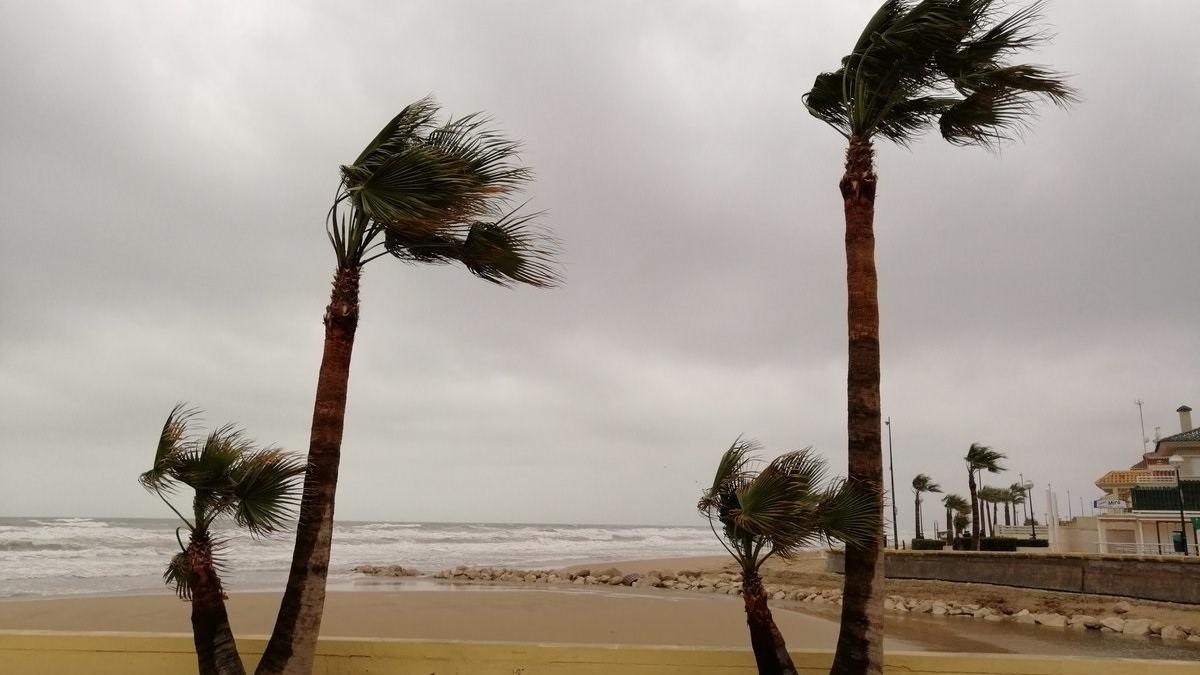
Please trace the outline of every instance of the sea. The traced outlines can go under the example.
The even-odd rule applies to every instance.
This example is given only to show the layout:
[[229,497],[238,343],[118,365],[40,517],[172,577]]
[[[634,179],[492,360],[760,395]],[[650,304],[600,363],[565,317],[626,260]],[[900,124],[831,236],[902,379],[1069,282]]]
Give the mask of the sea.
[[[585,562],[724,554],[708,527],[535,524],[369,522],[335,522],[329,585],[332,589],[368,588],[351,568],[363,564],[401,565],[430,573],[460,565],[520,568],[550,568]],[[111,519],[78,517],[74,518],[0,518],[0,598],[152,593],[163,592],[162,574],[171,556],[180,549],[176,537],[177,519]],[[224,582],[230,590],[255,591],[283,588],[293,549],[290,533],[258,540],[234,528],[213,529],[223,539]],[[186,542],[187,530],[179,532]]]

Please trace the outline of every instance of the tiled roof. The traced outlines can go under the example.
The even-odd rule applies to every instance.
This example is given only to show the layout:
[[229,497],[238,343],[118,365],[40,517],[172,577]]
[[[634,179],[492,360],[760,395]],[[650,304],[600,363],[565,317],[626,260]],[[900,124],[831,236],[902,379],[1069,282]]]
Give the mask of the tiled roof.
[[1200,427],[1195,428],[1195,429],[1159,439],[1159,442],[1177,442],[1200,441]]

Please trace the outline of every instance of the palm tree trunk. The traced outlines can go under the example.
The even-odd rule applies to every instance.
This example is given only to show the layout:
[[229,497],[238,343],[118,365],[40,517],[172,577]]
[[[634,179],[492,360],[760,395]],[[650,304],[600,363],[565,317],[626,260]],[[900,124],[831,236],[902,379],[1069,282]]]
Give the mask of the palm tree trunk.
[[787,650],[785,642],[773,619],[769,608],[767,596],[761,578],[755,570],[743,571],[743,595],[752,647],[760,675],[797,675],[797,671]]
[[872,498],[881,525],[868,541],[846,547],[843,601],[839,637],[831,672],[837,675],[879,675],[882,671],[884,568],[883,545],[883,469],[881,439],[879,318],[873,225],[876,178],[873,168],[873,149],[870,139],[851,138],[847,152],[845,171],[839,185],[844,204],[848,303],[848,370],[847,383],[848,405],[848,479]]
[[199,675],[246,675],[239,655],[229,622],[220,581],[213,565],[211,546],[206,536],[200,535],[199,540],[195,539],[189,544],[189,558],[192,566],[191,573],[192,599],[191,620]]
[[953,545],[954,535],[954,531],[951,510],[948,506],[946,509],[947,544]]
[[973,469],[969,468],[968,474],[969,480],[968,484],[970,495],[972,515],[972,521],[971,526],[972,534],[971,549],[978,551],[979,549],[980,526],[979,517],[980,512],[979,507],[979,502],[977,496],[977,488]]
[[917,493],[915,500],[915,537],[918,539],[923,539],[922,532],[921,504],[920,493]]
[[1005,501],[1004,505],[1005,525],[1010,526],[1012,525],[1010,513],[1010,507],[1013,503],[1009,501]]
[[290,573],[273,632],[256,671],[258,675],[311,673],[322,616],[332,537],[335,493],[339,464],[352,350],[359,314],[359,267],[338,269],[334,279],[331,299],[324,318],[325,332],[324,352],[318,378],[305,479]]

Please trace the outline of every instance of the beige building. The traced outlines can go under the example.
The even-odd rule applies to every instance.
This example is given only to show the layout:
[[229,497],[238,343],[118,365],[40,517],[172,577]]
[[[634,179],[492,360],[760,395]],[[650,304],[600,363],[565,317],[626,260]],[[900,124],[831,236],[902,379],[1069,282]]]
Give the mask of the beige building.
[[[1180,422],[1180,432],[1157,440],[1153,452],[1145,453],[1140,460],[1128,469],[1109,471],[1095,483],[1106,495],[1094,503],[1099,514],[1095,519],[1095,547],[1089,550],[1107,553],[1173,554],[1181,552],[1178,532],[1183,531],[1189,554],[1200,555],[1197,545],[1197,525],[1200,521],[1200,429],[1193,425],[1190,407],[1184,405],[1177,409]],[[1081,543],[1089,538],[1081,537]]]

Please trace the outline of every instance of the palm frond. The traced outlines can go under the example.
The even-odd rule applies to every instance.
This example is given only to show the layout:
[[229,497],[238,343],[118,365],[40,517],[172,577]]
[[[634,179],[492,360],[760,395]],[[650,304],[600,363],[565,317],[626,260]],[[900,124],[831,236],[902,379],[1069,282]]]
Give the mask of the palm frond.
[[1001,460],[1006,459],[1006,455],[987,446],[977,443],[972,443],[964,459],[971,470],[985,470],[991,473],[998,473],[1006,469],[1000,464]]
[[862,543],[870,540],[878,529],[882,521],[877,504],[870,494],[850,481],[839,480],[827,487],[819,502],[819,507],[817,511],[820,529],[827,538],[852,544]]
[[163,425],[158,442],[152,468],[139,476],[139,482],[145,489],[169,493],[173,488],[168,476],[173,461],[182,450],[191,423],[201,413],[198,409],[189,407],[181,401],[174,406]]
[[440,108],[432,96],[427,96],[404,107],[398,115],[388,122],[364,149],[352,164],[359,167],[375,168],[391,154],[407,146],[434,127],[435,119]]
[[761,446],[758,442],[752,439],[743,439],[740,435],[722,455],[717,467],[711,486],[703,492],[698,507],[702,512],[720,505],[720,495],[723,491],[728,492],[731,483],[745,476],[748,466],[754,459],[754,454],[760,450]]
[[929,492],[932,493],[942,493],[941,487],[936,483],[926,474],[921,473],[912,479],[912,486],[913,490],[919,493]]
[[970,506],[968,501],[960,495],[951,493],[943,496],[941,501],[945,507],[953,511],[957,511],[970,510]]
[[192,596],[191,567],[191,556],[187,551],[181,551],[172,557],[163,575],[163,580],[168,586],[172,586],[175,593],[180,599],[190,600]]
[[944,138],[954,144],[991,146],[1017,137],[1030,120],[1040,99],[1062,107],[1079,100],[1063,75],[1038,66],[1007,64],[1004,59],[1042,44],[1048,36],[1038,28],[1043,2],[1037,1],[1010,12],[1007,3],[990,0],[885,0],[869,21],[839,70],[820,74],[803,100],[810,113],[847,136],[867,140],[876,135],[904,145],[937,122]]
[[264,536],[285,528],[298,507],[300,482],[306,470],[306,464],[295,456],[274,447],[244,455],[234,469],[231,493],[235,499],[233,514],[238,525],[244,527],[255,536]]
[[554,286],[559,277],[559,272],[553,261],[558,248],[558,242],[534,225],[540,213],[522,214],[512,211],[493,221],[481,221],[472,223],[461,248],[460,260],[474,275],[498,285],[507,286],[517,283],[538,287]]

